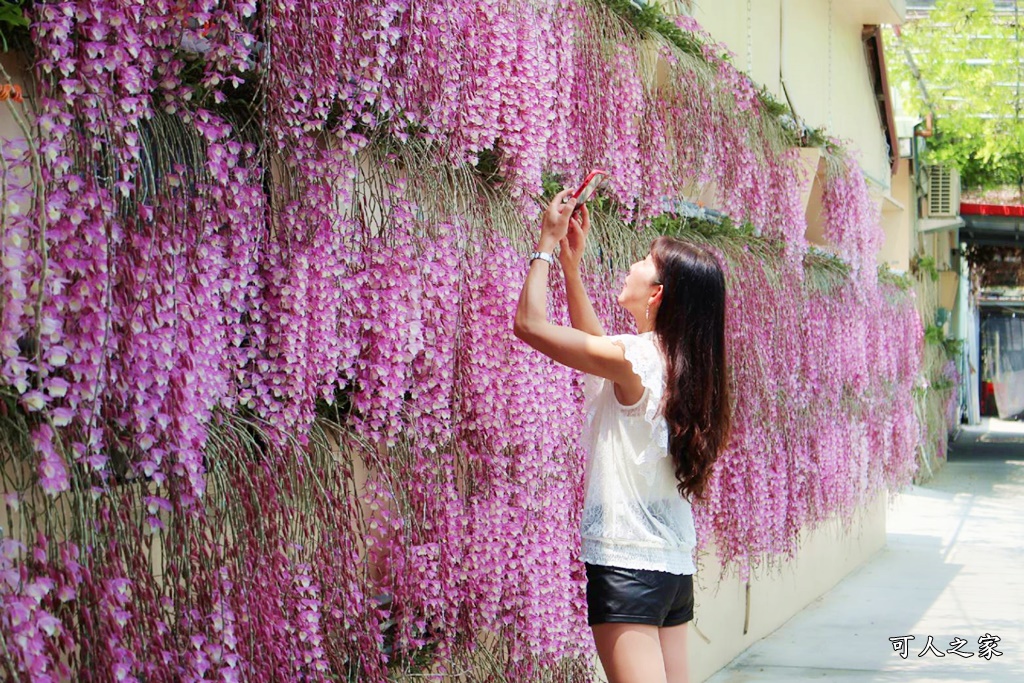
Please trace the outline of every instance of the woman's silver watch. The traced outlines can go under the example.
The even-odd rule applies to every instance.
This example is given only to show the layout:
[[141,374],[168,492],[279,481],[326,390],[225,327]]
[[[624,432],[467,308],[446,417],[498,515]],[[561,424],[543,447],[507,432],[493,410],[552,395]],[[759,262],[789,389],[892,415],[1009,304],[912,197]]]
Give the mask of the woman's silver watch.
[[534,259],[540,259],[546,261],[549,265],[553,266],[555,261],[553,256],[551,253],[537,251],[530,253],[529,260],[530,264]]

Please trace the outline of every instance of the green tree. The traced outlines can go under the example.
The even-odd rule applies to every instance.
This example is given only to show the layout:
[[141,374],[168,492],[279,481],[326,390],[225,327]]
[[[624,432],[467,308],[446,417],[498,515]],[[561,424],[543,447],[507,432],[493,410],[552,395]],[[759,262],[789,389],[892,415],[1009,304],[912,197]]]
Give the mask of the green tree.
[[931,14],[908,22],[899,32],[888,31],[889,65],[892,82],[901,94],[909,110],[933,115],[937,134],[929,143],[928,160],[958,167],[965,186],[986,189],[1013,184],[1024,198],[1024,119],[1021,106],[1024,101],[1024,84],[1020,61],[1022,32],[1015,11],[997,11],[993,0],[939,0]]

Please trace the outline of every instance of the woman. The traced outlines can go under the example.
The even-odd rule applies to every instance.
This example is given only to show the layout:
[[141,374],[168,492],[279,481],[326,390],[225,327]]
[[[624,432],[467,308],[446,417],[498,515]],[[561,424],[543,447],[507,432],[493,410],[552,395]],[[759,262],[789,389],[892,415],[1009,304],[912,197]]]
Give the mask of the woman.
[[[730,415],[724,340],[725,282],[718,261],[704,250],[672,238],[656,238],[647,257],[631,267],[617,302],[634,317],[638,334],[606,337],[583,287],[579,267],[590,223],[586,205],[573,217],[576,202],[559,192],[544,213],[539,241],[519,301],[514,328],[516,336],[554,360],[587,373],[584,384],[587,458],[584,506],[581,523],[581,559],[586,563],[588,615],[599,657],[611,683],[687,682],[686,625],[693,618],[693,551],[696,541],[690,501],[703,497],[714,461],[728,438]],[[548,323],[546,310],[548,271],[556,245],[564,273],[572,329]]]

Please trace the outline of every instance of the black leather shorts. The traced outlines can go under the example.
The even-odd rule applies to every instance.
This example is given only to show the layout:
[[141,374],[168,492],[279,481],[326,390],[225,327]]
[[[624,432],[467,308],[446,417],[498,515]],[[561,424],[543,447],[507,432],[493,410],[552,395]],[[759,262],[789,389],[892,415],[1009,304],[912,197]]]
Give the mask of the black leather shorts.
[[694,611],[693,575],[678,575],[660,571],[632,569],[586,564],[587,586],[588,624],[592,626],[604,623],[629,623],[654,625],[660,627],[677,626],[692,620]]

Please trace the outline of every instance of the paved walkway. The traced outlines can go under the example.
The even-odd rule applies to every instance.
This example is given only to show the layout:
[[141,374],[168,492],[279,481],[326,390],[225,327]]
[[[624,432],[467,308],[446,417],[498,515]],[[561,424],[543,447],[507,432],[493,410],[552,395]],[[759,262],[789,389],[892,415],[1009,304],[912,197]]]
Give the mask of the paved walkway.
[[[712,677],[708,683],[764,683],[827,680],[850,682],[951,683],[964,681],[1024,682],[1024,424],[986,419],[980,428],[966,428],[954,444],[949,461],[930,483],[904,492],[892,500],[887,521],[887,547],[830,591]],[[930,635],[937,651],[946,653],[955,637],[966,641],[960,651],[975,653],[967,659],[948,652],[942,658],[925,651]],[[982,659],[978,640],[988,635],[999,637],[995,649],[1003,655]],[[906,660],[896,652],[889,638],[909,636]]]

